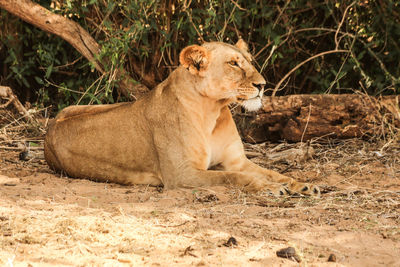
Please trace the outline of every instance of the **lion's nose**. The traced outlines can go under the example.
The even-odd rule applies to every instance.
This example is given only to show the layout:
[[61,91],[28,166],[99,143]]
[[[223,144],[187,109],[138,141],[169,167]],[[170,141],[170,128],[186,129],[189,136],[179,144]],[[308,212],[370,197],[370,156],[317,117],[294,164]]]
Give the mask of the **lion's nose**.
[[264,91],[265,83],[253,83],[253,87],[254,86],[258,89],[259,93],[258,91],[258,96],[262,98],[264,93]]
[[265,83],[253,83],[254,88],[255,87],[260,91],[262,91],[264,89]]

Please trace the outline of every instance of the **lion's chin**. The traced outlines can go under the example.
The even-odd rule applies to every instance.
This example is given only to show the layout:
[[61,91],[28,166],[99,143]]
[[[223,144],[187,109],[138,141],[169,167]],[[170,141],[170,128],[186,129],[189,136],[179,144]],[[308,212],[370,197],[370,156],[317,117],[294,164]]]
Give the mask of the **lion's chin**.
[[248,111],[255,111],[259,110],[262,106],[262,102],[260,97],[254,97],[256,98],[247,99],[249,100],[245,100],[240,104]]

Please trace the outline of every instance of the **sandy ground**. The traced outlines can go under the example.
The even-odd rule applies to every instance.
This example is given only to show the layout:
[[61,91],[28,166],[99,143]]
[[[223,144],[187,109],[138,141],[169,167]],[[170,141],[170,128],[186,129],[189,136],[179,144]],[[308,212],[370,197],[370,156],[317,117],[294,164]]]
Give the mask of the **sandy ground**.
[[[368,142],[357,140],[317,143],[310,145],[313,149],[312,157],[303,160],[299,157],[270,160],[268,156],[293,149],[298,149],[301,144],[265,144],[247,147],[253,160],[262,165],[279,171],[303,181],[312,182],[321,186],[323,193],[320,199],[301,197],[276,198],[265,193],[247,194],[237,188],[229,186],[217,186],[206,188],[163,190],[159,188],[140,186],[131,187],[62,177],[49,169],[42,158],[41,138],[32,140],[38,147],[27,161],[19,160],[21,137],[15,140],[2,136],[0,155],[0,265],[7,266],[223,266],[400,266],[400,145],[395,142]],[[285,247],[295,247],[301,262],[277,257],[276,252]],[[335,261],[328,263],[328,258],[332,253]],[[226,243],[231,236],[236,242]]]

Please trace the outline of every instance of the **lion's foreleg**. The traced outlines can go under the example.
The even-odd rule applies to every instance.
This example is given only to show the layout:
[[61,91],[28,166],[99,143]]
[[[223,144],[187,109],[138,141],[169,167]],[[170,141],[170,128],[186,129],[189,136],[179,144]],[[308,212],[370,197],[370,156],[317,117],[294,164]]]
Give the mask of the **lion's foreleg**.
[[254,163],[246,158],[242,166],[242,171],[256,174],[261,175],[267,180],[274,183],[278,183],[286,185],[290,191],[310,195],[319,195],[320,191],[318,187],[310,184],[304,183],[299,182],[294,179],[287,176],[281,174],[275,171],[263,168]]
[[[225,171],[236,171],[240,172],[245,173],[262,181],[266,181],[270,183],[270,185],[277,184],[280,186],[286,186],[289,192],[296,192],[304,194],[314,195],[318,195],[319,191],[318,187],[311,185],[299,182],[287,176],[281,174],[275,171],[263,168],[254,163],[248,159],[245,156],[242,144],[240,141],[231,143],[231,145],[226,148],[223,159],[222,165]],[[271,191],[278,186],[275,185]]]
[[214,185],[221,184],[230,184],[239,186],[243,188],[244,190],[252,192],[256,191],[267,190],[271,191],[276,194],[286,194],[284,186],[274,183],[272,183],[264,179],[260,179],[250,174],[236,171],[225,171],[203,170],[197,170],[186,176],[188,178],[181,182],[181,186],[188,187],[197,187]]

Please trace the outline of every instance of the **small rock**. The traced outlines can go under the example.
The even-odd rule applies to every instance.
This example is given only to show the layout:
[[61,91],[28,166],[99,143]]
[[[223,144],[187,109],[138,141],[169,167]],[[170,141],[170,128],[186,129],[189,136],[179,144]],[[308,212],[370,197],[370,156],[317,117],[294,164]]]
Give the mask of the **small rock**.
[[330,262],[336,262],[336,258],[335,254],[330,254],[327,261]]
[[7,186],[15,186],[18,184],[14,183],[5,183],[2,185]]
[[28,151],[24,151],[20,153],[19,156],[19,160],[23,161],[27,161],[33,158],[33,155]]
[[228,241],[223,244],[224,246],[228,247],[237,246],[238,244],[237,240],[233,236],[229,238]]
[[1,175],[0,176],[0,185],[7,186],[16,186],[20,181],[20,179],[18,178],[11,178],[7,176]]
[[9,218],[4,216],[0,216],[0,221],[5,221],[9,220]]
[[285,258],[289,259],[294,261],[301,262],[301,258],[300,257],[296,252],[295,248],[291,247],[286,247],[288,248],[284,248],[277,251],[276,254],[278,257]]
[[8,236],[12,236],[12,232],[10,231],[4,231],[3,234],[3,236],[7,237]]

